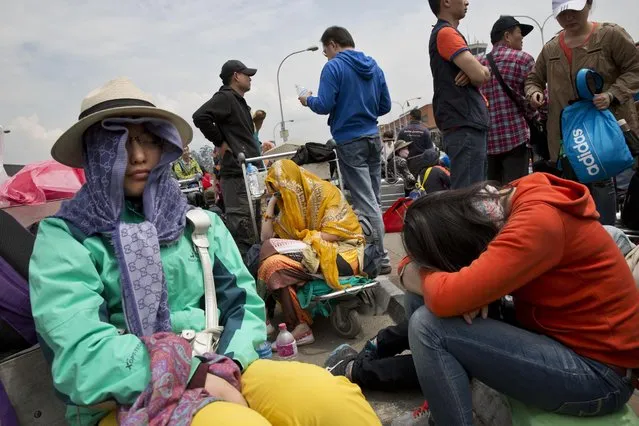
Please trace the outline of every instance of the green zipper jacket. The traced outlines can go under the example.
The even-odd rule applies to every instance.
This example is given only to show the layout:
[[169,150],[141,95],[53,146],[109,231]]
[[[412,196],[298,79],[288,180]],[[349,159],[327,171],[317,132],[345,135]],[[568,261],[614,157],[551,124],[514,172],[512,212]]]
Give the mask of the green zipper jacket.
[[[150,381],[149,355],[142,341],[133,334],[120,334],[118,330],[126,330],[122,307],[118,265],[113,249],[105,238],[100,236],[86,237],[62,219],[48,218],[41,222],[30,263],[30,288],[32,311],[45,356],[50,360],[55,388],[68,402],[67,418],[71,424],[91,424],[104,415],[104,410],[76,409],[114,400],[121,404],[132,404]],[[254,280],[246,268],[229,232],[217,215],[210,213],[212,224],[208,234],[218,303],[220,324],[225,327],[217,351],[233,359],[245,368],[258,358],[255,347],[266,339],[264,303],[257,293]],[[175,244],[161,247],[161,257],[167,285],[173,332],[178,333],[185,329],[201,330],[206,326],[203,305],[204,287],[201,263],[190,239],[191,230],[187,227],[184,234]],[[122,220],[128,223],[140,223],[144,218],[128,206],[123,213]],[[192,374],[200,362],[195,358],[191,370]]]

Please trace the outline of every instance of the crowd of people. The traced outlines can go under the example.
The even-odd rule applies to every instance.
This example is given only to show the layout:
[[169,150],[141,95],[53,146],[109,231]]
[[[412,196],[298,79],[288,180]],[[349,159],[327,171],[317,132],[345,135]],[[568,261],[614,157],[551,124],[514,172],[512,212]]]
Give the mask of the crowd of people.
[[[529,173],[530,149],[553,165],[561,155],[560,117],[563,108],[576,99],[575,74],[581,68],[595,69],[603,77],[603,91],[592,100],[598,110],[611,110],[617,119],[626,119],[633,131],[639,130],[634,100],[639,89],[639,53],[631,37],[618,25],[589,21],[593,0],[553,1],[553,12],[563,30],[544,47],[537,60],[523,51],[523,39],[534,29],[509,16],[499,17],[491,32],[492,52],[478,57],[473,56],[457,27],[467,13],[468,1],[428,1],[438,21],[431,34],[430,55],[435,91],[433,103],[436,124],[443,133],[443,148],[451,158],[451,191],[439,191],[417,199],[406,212],[403,239],[408,255],[400,264],[400,278],[407,291],[407,322],[383,330],[359,352],[347,345],[338,346],[325,363],[329,370],[369,389],[408,389],[419,387],[427,400],[422,408],[395,420],[395,425],[472,425],[481,422],[473,402],[471,379],[477,379],[503,395],[552,413],[593,417],[619,412],[639,386],[639,288],[614,238],[624,234],[615,228],[604,228],[601,224],[614,224],[616,215],[612,179],[586,185],[549,174]],[[530,127],[547,120],[547,138],[540,147],[532,144]],[[405,166],[407,144],[403,141],[395,146],[403,151],[399,164]],[[403,171],[406,180],[414,181],[410,172]],[[401,354],[409,348],[412,355]]]
[[[621,26],[589,20],[593,0],[553,0],[553,12],[563,31],[545,45],[536,61],[523,50],[523,40],[533,29],[506,15],[499,18],[491,30],[492,52],[478,58],[472,55],[458,27],[468,8],[467,0],[428,0],[437,21],[428,44],[434,84],[433,108],[446,158],[434,146],[419,110],[410,111],[411,122],[397,134],[379,134],[377,119],[391,110],[391,96],[382,70],[374,59],[355,49],[354,37],[344,28],[331,26],[320,37],[326,58],[317,92],[300,95],[300,105],[327,118],[349,200],[338,188],[289,160],[254,164],[265,172],[265,202],[256,236],[239,156],[258,157],[273,147],[258,138],[266,111],[252,112],[245,98],[257,69],[231,59],[221,67],[221,88],[193,114],[193,123],[215,147],[215,170],[203,170],[188,149],[194,133],[187,120],[159,107],[127,78],[115,79],[86,95],[79,118],[56,142],[51,153],[59,163],[84,169],[88,183],[52,217],[41,221],[28,269],[31,307],[40,343],[50,362],[55,389],[66,398],[69,424],[228,424],[375,425],[381,423],[359,388],[391,390],[420,389],[427,402],[422,409],[395,420],[402,425],[472,425],[477,416],[472,403],[471,380],[477,379],[499,393],[548,412],[571,416],[602,417],[620,411],[639,387],[639,289],[616,241],[627,242],[614,227],[609,205],[613,180],[586,184],[545,173],[529,174],[531,124],[547,120],[547,161],[556,162],[561,154],[560,118],[562,109],[575,98],[573,80],[576,69],[595,68],[604,79],[603,92],[594,96],[593,105],[625,119],[633,130],[639,130],[633,98],[639,91],[639,51]],[[342,344],[326,359],[326,369],[308,364],[260,359],[257,348],[268,342],[266,291],[280,302],[287,327],[301,345],[314,342],[309,313],[302,308],[295,289],[320,276],[333,291],[345,288],[344,277],[390,272],[380,200],[381,180],[403,178],[406,193],[419,192],[406,214],[402,236],[407,254],[397,271],[406,295],[407,320],[380,332],[359,351]],[[207,250],[200,252],[202,229],[175,180],[203,179],[209,173],[215,201],[223,201],[224,217],[205,211]],[[191,331],[211,337],[211,351],[193,356]],[[205,288],[213,275],[216,326],[209,326]],[[245,262],[257,244],[259,267],[252,272]],[[377,266],[369,273],[367,256],[377,259]]]

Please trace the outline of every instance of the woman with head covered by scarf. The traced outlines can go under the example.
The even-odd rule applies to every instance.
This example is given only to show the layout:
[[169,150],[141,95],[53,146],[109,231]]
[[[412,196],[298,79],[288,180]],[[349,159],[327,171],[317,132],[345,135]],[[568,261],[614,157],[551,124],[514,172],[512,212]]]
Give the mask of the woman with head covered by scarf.
[[[55,387],[68,403],[67,418],[70,424],[132,425],[147,424],[170,425],[265,425],[273,423],[309,424],[319,418],[321,424],[376,424],[377,418],[357,388],[338,381],[317,366],[260,360],[254,348],[265,340],[264,305],[227,229],[215,214],[207,213],[211,222],[208,235],[221,332],[216,352],[193,358],[189,342],[180,336],[183,330],[202,331],[205,327],[203,270],[186,224],[187,203],[169,169],[193,136],[190,126],[179,116],[155,107],[147,96],[126,79],[119,78],[90,93],[83,102],[79,121],[60,137],[51,151],[54,158],[63,164],[84,168],[88,183],[53,217],[45,219],[40,225],[30,265],[30,288],[33,314],[44,352],[50,359]],[[334,397],[346,402],[344,410],[327,409],[326,403]],[[317,394],[312,400],[297,399],[309,384]],[[305,375],[304,383],[291,379]]]
[[275,162],[269,169],[265,182],[267,192],[272,195],[263,217],[261,235],[263,243],[261,251],[261,263],[258,272],[258,282],[276,294],[282,306],[287,326],[297,340],[298,346],[313,343],[314,337],[309,326],[312,322],[311,317],[300,305],[296,295],[296,289],[307,282],[317,279],[317,275],[321,274],[329,286],[336,290],[343,290],[338,277],[359,275],[363,264],[365,239],[359,220],[342,193],[336,186],[303,169],[291,160],[281,160]]

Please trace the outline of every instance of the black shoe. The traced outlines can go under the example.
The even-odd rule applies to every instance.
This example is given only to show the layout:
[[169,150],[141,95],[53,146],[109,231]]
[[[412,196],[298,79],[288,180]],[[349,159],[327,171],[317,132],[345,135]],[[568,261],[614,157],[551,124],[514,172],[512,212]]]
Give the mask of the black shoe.
[[349,363],[355,360],[358,354],[359,353],[348,344],[342,344],[335,349],[328,357],[324,365],[327,371],[336,376],[346,376],[346,371]]
[[392,266],[390,265],[383,265],[382,267],[381,265],[380,275],[387,275],[392,273]]

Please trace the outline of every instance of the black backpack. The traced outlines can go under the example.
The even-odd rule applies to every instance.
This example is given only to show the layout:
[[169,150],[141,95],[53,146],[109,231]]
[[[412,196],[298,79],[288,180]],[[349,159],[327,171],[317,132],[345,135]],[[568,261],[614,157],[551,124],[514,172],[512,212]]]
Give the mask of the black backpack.
[[639,176],[635,172],[630,181],[621,212],[621,220],[626,227],[633,230],[639,230]]
[[322,144],[313,142],[309,142],[299,148],[291,159],[295,163],[300,166],[307,164],[315,163],[330,162],[330,173],[333,178],[335,169],[335,161],[336,157],[334,149],[335,147],[334,143],[328,143]]

